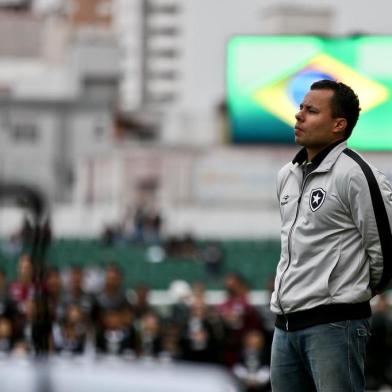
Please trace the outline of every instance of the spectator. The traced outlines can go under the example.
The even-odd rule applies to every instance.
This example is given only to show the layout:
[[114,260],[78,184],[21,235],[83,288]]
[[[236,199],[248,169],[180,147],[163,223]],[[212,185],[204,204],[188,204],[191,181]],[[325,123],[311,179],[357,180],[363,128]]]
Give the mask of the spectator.
[[161,333],[162,333],[159,316],[155,312],[151,311],[143,315],[140,321],[140,326],[139,330],[141,346],[141,356],[147,358],[156,358],[160,355],[163,350]]
[[181,334],[181,330],[180,326],[174,323],[169,321],[170,322],[166,322],[162,331],[162,350],[160,354],[160,359],[170,361],[181,359],[182,354],[180,346]]
[[248,299],[248,293],[249,289],[245,280],[240,274],[232,272],[226,275],[225,280],[225,287],[227,295],[227,299],[216,308],[223,319],[226,332],[226,341],[224,351],[224,363],[231,368],[239,359],[243,337],[250,330],[261,329],[262,325],[260,315],[250,303]]
[[198,247],[194,238],[191,234],[187,233],[184,237],[180,238],[175,236],[169,238],[166,243],[165,248],[166,253],[169,257],[173,257],[190,258],[196,260],[199,254]]
[[13,347],[13,336],[12,325],[11,321],[7,318],[3,317],[0,317],[0,353],[10,353]]
[[178,257],[178,254],[179,256],[181,250],[180,248],[181,244],[181,240],[177,237],[176,236],[172,236],[168,238],[165,244],[165,251],[168,257]]
[[0,318],[3,317],[7,318],[11,320],[12,320],[15,314],[15,305],[13,301],[11,299],[8,293],[7,282],[6,276],[4,271],[0,269]]
[[190,285],[186,281],[180,280],[175,280],[170,283],[169,294],[173,302],[170,308],[170,321],[178,325],[182,328],[186,325],[188,319],[190,314],[190,306],[192,299],[192,291]]
[[[33,268],[30,256],[26,254],[22,254],[19,259],[17,265],[17,279],[9,284],[9,296],[10,300],[14,305],[13,330],[16,336],[20,338],[22,337],[27,329],[31,332],[30,328],[32,324],[28,324],[26,328],[26,323],[32,322],[30,311],[31,311],[31,304],[33,301],[34,292],[33,277]],[[32,341],[29,338],[29,343]]]
[[270,381],[269,354],[269,350],[267,349],[263,333],[259,330],[250,330],[245,334],[243,342],[243,348],[241,354],[240,361],[234,365],[233,372],[238,379],[242,382],[245,388],[246,392],[266,392],[271,390]]
[[22,316],[18,318],[18,322],[15,329],[15,349],[20,353],[28,353],[32,352],[34,348],[33,339],[33,325],[36,315],[36,305],[33,299],[27,299],[24,303],[24,313],[19,316]]
[[221,353],[225,343],[224,341],[225,337],[225,327],[222,318],[215,307],[207,304],[206,299],[205,287],[204,283],[200,281],[195,281],[192,286],[192,308],[199,307],[203,306],[204,310],[203,311],[204,315],[203,317],[208,323],[211,328],[214,341],[215,348],[217,352],[217,356],[216,357],[219,362],[222,362],[222,357]]
[[138,339],[135,327],[129,314],[130,308],[126,306],[123,307],[107,308],[103,311],[102,318],[102,326],[98,328],[96,336],[96,348],[98,353],[116,355],[129,355],[134,356],[138,349]]
[[144,243],[144,232],[146,216],[145,207],[141,205],[138,205],[135,212],[134,216],[133,225],[133,233],[132,240],[137,243]]
[[82,309],[75,304],[70,304],[66,310],[65,319],[62,321],[54,323],[52,332],[53,338],[53,343],[54,351],[60,353],[82,354],[84,352],[87,336],[87,325],[84,313],[83,313]]
[[389,313],[389,305],[387,296],[382,294],[377,297],[377,301],[374,306],[371,321],[371,327],[372,333],[369,339],[367,347],[367,357],[365,370],[366,382],[367,387],[371,390],[376,390],[386,386],[392,387],[392,322]]
[[181,242],[180,255],[181,257],[190,258],[196,259],[198,255],[198,248],[195,239],[192,234],[188,233],[184,237]]
[[122,232],[119,226],[117,225],[106,225],[103,230],[102,234],[101,235],[101,241],[102,245],[107,246],[113,246],[122,241]]
[[129,302],[131,303],[134,313],[136,318],[140,319],[143,315],[153,310],[149,302],[149,294],[150,290],[148,286],[143,283],[139,283],[132,292],[130,297],[131,297]]
[[193,300],[199,299],[205,301],[205,292],[206,290],[204,282],[200,281],[195,281],[197,282],[193,282],[192,287],[192,296]]
[[122,275],[117,265],[111,263],[106,267],[105,276],[105,282],[103,290],[97,294],[94,307],[94,317],[96,321],[100,321],[100,316],[104,313],[109,310],[122,309],[129,305],[122,287]]
[[185,327],[181,343],[182,351],[182,359],[195,362],[204,362],[215,363],[219,361],[218,342],[218,338],[214,335],[215,330],[213,325],[210,321],[208,315],[208,307],[202,299],[199,298],[194,300],[191,306],[191,314]]
[[144,218],[143,227],[143,242],[147,244],[152,245],[160,244],[161,240],[161,234],[162,218],[158,210],[154,209],[149,210]]
[[205,270],[208,277],[215,279],[220,277],[223,271],[224,255],[223,251],[218,242],[208,242],[203,248],[200,253],[201,260],[204,264]]
[[90,294],[86,293],[83,287],[83,269],[79,266],[73,266],[70,272],[69,277],[69,281],[67,289],[64,294],[62,301],[65,308],[72,304],[79,307],[86,317],[90,317],[91,315],[93,304],[93,299]]
[[24,306],[26,300],[33,298],[34,291],[33,278],[33,269],[32,262],[30,256],[26,254],[22,254],[18,260],[17,271],[17,279],[9,285],[9,293],[10,297],[15,303],[19,312],[23,314],[25,311]]
[[48,300],[49,312],[53,320],[61,320],[65,315],[65,310],[62,304],[61,298],[62,294],[62,286],[61,277],[59,271],[55,268],[50,268],[47,273],[46,278],[46,291],[48,296],[47,298]]

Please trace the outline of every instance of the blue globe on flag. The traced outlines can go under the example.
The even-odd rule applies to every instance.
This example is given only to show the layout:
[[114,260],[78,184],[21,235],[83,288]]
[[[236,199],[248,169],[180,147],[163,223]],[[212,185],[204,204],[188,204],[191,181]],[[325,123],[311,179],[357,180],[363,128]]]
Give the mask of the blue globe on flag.
[[298,73],[293,76],[287,85],[287,91],[288,95],[297,108],[302,102],[304,97],[309,90],[311,85],[315,82],[322,79],[335,80],[332,76],[328,74],[313,68],[305,68]]

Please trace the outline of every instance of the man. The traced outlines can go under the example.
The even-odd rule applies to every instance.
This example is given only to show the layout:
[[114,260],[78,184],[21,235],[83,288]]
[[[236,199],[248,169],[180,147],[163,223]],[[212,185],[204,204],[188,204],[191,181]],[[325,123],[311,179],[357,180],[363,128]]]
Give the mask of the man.
[[322,80],[312,84],[311,88],[304,98],[296,115],[295,142],[303,147],[292,162],[284,166],[279,173],[277,186],[282,223],[281,256],[277,270],[274,292],[271,299],[271,309],[277,316],[272,348],[271,379],[273,392],[318,391],[332,392],[365,391],[364,364],[366,345],[369,334],[370,298],[385,289],[391,279],[392,265],[392,189],[384,175],[364,161],[357,153],[347,148],[346,143],[357,121],[360,110],[358,98],[351,88],[342,83],[328,80]]

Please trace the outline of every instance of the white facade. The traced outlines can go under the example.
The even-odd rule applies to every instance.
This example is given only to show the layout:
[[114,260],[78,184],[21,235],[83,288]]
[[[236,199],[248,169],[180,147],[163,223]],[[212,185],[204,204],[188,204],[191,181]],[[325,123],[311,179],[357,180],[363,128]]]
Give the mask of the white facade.
[[[34,28],[40,39],[30,42],[35,51],[23,53],[21,48],[19,55],[10,56],[6,50],[0,51],[0,169],[1,181],[16,181],[37,187],[45,193],[51,202],[70,202],[71,198],[76,162],[81,158],[109,149],[113,139],[113,125],[114,111],[118,97],[119,61],[119,52],[112,35],[99,36],[92,45],[86,44],[86,37],[82,36],[67,40],[63,21],[59,19],[56,30],[51,19],[42,19],[37,25],[35,16],[14,13],[7,16],[15,19],[14,31],[10,19],[7,28],[16,35],[22,30],[25,22],[29,29]],[[57,43],[61,47],[53,48]],[[49,42],[53,36],[55,41]]]
[[123,53],[121,61],[121,67],[123,75],[120,90],[121,88],[122,105],[124,109],[133,110],[140,107],[141,103],[142,80],[141,76],[142,72],[142,30],[141,5],[140,0],[114,0],[113,7],[114,19],[113,17],[114,26],[113,26],[118,38],[119,45]]
[[[34,59],[18,63],[8,58],[0,58],[0,82],[13,82],[13,94],[20,100],[40,99],[43,107],[73,101],[77,96],[89,99],[91,105],[77,106],[73,112],[61,110],[61,118],[67,117],[65,129],[60,123],[58,110],[29,114],[32,109],[16,107],[11,117],[0,113],[1,145],[9,149],[8,155],[2,154],[2,172],[17,168],[19,173],[28,173],[29,165],[20,161],[26,154],[30,154],[27,162],[35,161],[36,179],[50,175],[54,182],[49,189],[58,189],[56,183],[59,164],[72,162],[77,166],[72,206],[57,207],[53,212],[53,224],[57,235],[95,235],[100,233],[104,224],[117,222],[123,218],[124,210],[138,199],[138,184],[146,179],[157,182],[156,201],[163,213],[166,232],[175,234],[191,232],[200,237],[254,237],[279,235],[279,216],[274,201],[274,177],[279,166],[293,157],[292,150],[284,152],[276,149],[245,149],[221,146],[223,138],[216,109],[225,100],[226,43],[233,35],[322,32],[333,36],[357,33],[392,34],[390,19],[392,8],[390,0],[374,0],[371,4],[354,0],[321,0],[316,4],[310,0],[292,0],[288,3],[276,0],[150,0],[158,7],[178,6],[176,12],[149,14],[147,20],[143,0],[113,0],[114,25],[122,55],[114,60],[122,73],[121,93],[123,109],[136,111],[146,105],[149,110],[162,112],[160,136],[146,148],[132,143],[111,147],[111,110],[108,105],[100,107],[97,96],[109,102],[113,89],[85,84],[82,92],[79,70],[87,67],[91,75],[102,76],[112,83],[111,62],[114,52],[81,45],[73,51],[67,64],[58,45],[45,45],[46,64]],[[39,121],[45,140],[38,153],[34,146],[13,146],[6,123],[14,116],[19,121],[32,116]],[[43,15],[59,9],[66,0],[35,0],[34,9]],[[379,155],[370,157],[380,168],[388,169],[388,155],[379,163],[375,161]],[[67,40],[67,30],[53,36],[59,44]],[[172,28],[172,34],[145,34],[152,31],[164,31],[165,27]],[[171,94],[172,99],[154,101],[151,97],[167,96]],[[59,162],[58,147],[68,145],[68,154],[62,150]],[[69,130],[59,137],[59,128]],[[166,78],[158,76],[166,71]]]
[[[226,44],[230,37],[240,34],[283,34],[322,33],[341,36],[354,33],[377,34],[392,34],[392,28],[389,16],[392,10],[390,0],[376,0],[371,3],[354,0],[320,0],[317,4],[310,0],[279,1],[275,0],[247,0],[243,2],[236,0],[113,0],[113,22],[122,52],[121,67],[123,75],[121,86],[122,108],[129,111],[135,111],[152,102],[151,95],[157,98],[155,109],[164,112],[164,117],[159,119],[162,126],[160,141],[165,144],[187,144],[210,145],[219,140],[219,135],[213,135],[214,112],[225,96],[225,78]],[[54,9],[56,4],[61,4],[64,0],[35,0],[36,10]],[[184,130],[184,123],[190,118],[199,135]],[[166,56],[148,57],[150,52],[166,51]],[[165,34],[165,27],[174,29],[176,34]],[[156,76],[165,72],[168,77],[164,78]],[[168,50],[176,53],[171,58]],[[177,9],[170,13],[170,7]],[[208,117],[210,125],[205,125]]]

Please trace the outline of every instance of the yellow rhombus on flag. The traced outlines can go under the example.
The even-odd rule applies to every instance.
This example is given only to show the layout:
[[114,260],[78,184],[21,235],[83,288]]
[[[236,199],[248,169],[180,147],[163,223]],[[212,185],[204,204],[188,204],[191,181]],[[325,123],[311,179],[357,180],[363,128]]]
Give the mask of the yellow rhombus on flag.
[[[363,76],[348,66],[342,63],[330,56],[325,54],[318,54],[310,59],[303,68],[311,68],[329,75],[334,79],[350,86],[355,92],[358,95],[362,112],[365,112],[387,100],[388,96],[388,90],[382,85]],[[293,126],[298,108],[287,93],[286,89],[288,84],[296,73],[292,75],[260,88],[253,94],[253,99],[264,108],[288,124]]]

